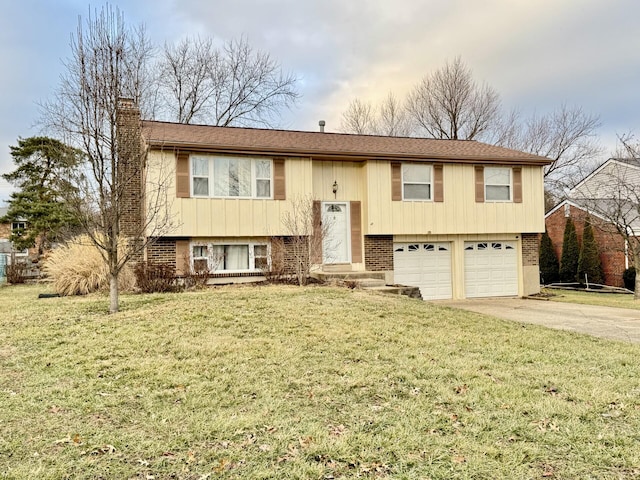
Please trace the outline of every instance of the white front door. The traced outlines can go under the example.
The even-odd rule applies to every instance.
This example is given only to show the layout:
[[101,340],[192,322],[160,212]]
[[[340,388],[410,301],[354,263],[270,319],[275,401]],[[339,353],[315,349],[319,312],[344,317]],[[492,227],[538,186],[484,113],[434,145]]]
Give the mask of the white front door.
[[323,245],[323,263],[327,264],[346,263],[350,263],[350,242],[349,211],[347,202],[322,202]]

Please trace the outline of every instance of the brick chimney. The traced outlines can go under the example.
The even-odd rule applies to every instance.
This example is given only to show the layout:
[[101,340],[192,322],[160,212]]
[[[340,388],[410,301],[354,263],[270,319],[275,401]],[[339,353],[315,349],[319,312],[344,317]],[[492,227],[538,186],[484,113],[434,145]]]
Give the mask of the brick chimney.
[[144,189],[144,172],[146,156],[142,135],[140,110],[131,98],[122,98],[118,100],[117,111],[117,132],[118,180],[120,187],[122,205],[120,219],[120,233],[140,252],[133,257],[134,261],[143,260],[143,253],[140,246],[143,241]]

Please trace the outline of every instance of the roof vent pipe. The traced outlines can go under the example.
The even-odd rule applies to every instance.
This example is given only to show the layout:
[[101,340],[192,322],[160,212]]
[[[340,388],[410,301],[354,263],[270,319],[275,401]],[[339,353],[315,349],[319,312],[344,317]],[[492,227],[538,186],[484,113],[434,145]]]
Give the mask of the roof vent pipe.
[[324,129],[325,125],[326,124],[324,120],[320,120],[319,123],[319,131],[322,133],[324,133]]

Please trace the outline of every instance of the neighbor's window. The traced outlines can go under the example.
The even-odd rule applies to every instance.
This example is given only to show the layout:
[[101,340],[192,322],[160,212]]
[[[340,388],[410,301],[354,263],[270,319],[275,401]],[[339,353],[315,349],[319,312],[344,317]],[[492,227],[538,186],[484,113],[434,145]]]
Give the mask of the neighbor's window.
[[241,157],[209,156],[191,156],[192,170],[192,188],[194,196],[232,197],[247,198],[272,198],[272,160]]
[[192,259],[194,271],[203,270],[205,266],[211,273],[237,272],[239,273],[264,269],[268,267],[268,248],[266,244],[208,244],[204,245],[194,245],[192,248]]
[[24,230],[26,227],[26,222],[12,222],[11,227],[12,230]]
[[511,168],[495,167],[486,167],[484,170],[485,192],[485,201],[511,201],[512,183]]
[[403,200],[431,200],[432,184],[432,166],[428,165],[407,163],[402,165],[402,178]]

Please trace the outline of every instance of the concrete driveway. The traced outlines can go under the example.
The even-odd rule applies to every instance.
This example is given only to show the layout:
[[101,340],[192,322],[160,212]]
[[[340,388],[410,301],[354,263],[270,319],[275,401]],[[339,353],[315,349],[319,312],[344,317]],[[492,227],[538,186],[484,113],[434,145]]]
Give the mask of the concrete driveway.
[[477,299],[438,301],[439,304],[494,316],[500,318],[521,322],[541,325],[552,328],[575,331],[605,338],[635,343],[640,343],[640,310],[623,309],[619,308],[585,305],[526,299],[504,298],[492,298],[490,299]]

